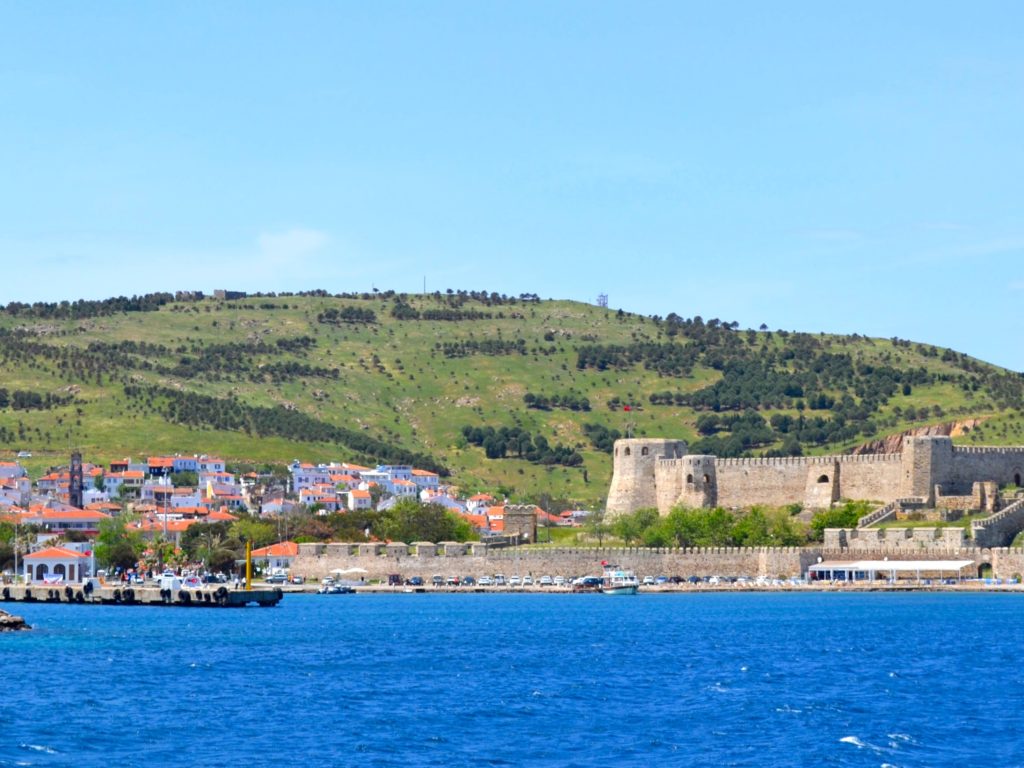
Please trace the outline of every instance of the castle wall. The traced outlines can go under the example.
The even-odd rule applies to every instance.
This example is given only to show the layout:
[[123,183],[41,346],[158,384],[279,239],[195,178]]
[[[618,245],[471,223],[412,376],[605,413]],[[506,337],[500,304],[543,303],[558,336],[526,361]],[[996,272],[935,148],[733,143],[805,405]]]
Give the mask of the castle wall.
[[904,439],[902,454],[902,463],[900,496],[923,498],[930,504],[934,504],[934,489],[936,484],[946,485],[951,481],[953,448],[951,439],[947,437],[909,437]]
[[661,515],[665,515],[676,505],[683,494],[686,467],[682,464],[685,459],[663,459],[657,463],[655,471],[656,485],[656,506]]
[[719,505],[728,508],[741,508],[759,504],[782,506],[793,502],[803,503],[807,474],[811,460],[805,457],[789,458],[753,459],[716,459],[716,467]]
[[675,506],[680,504],[690,507],[711,507],[717,505],[717,458],[709,455],[689,455],[679,459],[667,459],[659,461],[656,470],[658,510],[660,514],[665,515]]
[[943,487],[944,492],[966,494],[971,492],[973,483],[977,481],[993,481],[1001,485],[1015,483],[1018,477],[1024,481],[1024,448],[1016,447],[1001,448],[973,447],[952,447],[950,471]]
[[975,567],[965,569],[964,576],[977,575],[977,566],[991,564],[994,577],[1006,579],[1024,574],[1024,548],[961,546],[951,528],[939,535],[928,529],[890,529],[876,540],[860,537],[857,546],[847,547],[847,543],[861,536],[863,529],[828,529],[824,546],[803,548],[693,548],[689,549],[579,548],[559,548],[536,550],[509,548],[492,551],[477,543],[448,546],[421,545],[417,548],[398,543],[370,551],[351,544],[299,544],[299,555],[294,559],[291,573],[318,581],[335,569],[365,568],[367,581],[385,580],[390,573],[406,576],[477,576],[494,574],[573,577],[600,572],[600,560],[617,563],[642,575],[684,576],[697,575],[745,576],[796,576],[805,574],[809,566],[821,560],[946,559],[973,559]]
[[633,512],[639,509],[658,507],[658,499],[655,469],[658,460],[664,458],[678,458],[686,455],[686,442],[679,440],[651,439],[624,439],[615,441],[613,457],[613,475],[606,504],[606,510],[610,516]]
[[883,454],[881,455],[849,456],[837,457],[840,468],[840,479],[839,498],[855,500],[870,500],[887,503],[900,497],[901,454]]
[[947,496],[972,495],[978,482],[1024,485],[1024,448],[955,448],[950,438],[939,436],[905,438],[901,454],[750,459],[722,459],[704,456],[687,456],[684,441],[637,439],[616,440],[613,475],[606,510],[613,515],[653,507],[665,514],[678,503],[693,507],[723,506],[729,508],[744,508],[759,504],[779,506],[800,502],[806,509],[822,509],[841,499],[870,500],[886,504],[897,499],[919,498],[932,507],[938,494]]
[[436,574],[443,576],[519,575],[576,577],[601,572],[600,561],[605,560],[636,571],[641,577],[647,575],[687,576],[692,575],[747,576],[800,576],[820,555],[820,550],[813,548],[740,548],[736,547],[684,548],[555,548],[542,550],[519,548],[487,549],[478,545],[454,549],[449,555],[432,548],[421,556],[406,548],[396,555],[383,550],[376,554],[360,551],[359,547],[345,544],[299,544],[299,555],[293,561],[291,572],[318,581],[335,569],[364,568],[367,580],[385,580],[389,574],[429,577]]

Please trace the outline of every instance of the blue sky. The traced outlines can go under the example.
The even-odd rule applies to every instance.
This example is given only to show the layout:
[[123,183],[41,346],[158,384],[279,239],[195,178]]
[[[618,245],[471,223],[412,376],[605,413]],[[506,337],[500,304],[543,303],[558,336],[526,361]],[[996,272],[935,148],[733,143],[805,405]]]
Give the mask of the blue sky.
[[1024,218],[1024,47],[1020,43],[1024,4],[939,2],[892,3],[561,2],[7,3],[0,6],[0,301],[98,297],[182,288],[264,290],[405,290],[467,288],[591,301],[606,291],[612,306],[637,312],[738,320],[742,326],[899,336],[956,349],[1024,371]]

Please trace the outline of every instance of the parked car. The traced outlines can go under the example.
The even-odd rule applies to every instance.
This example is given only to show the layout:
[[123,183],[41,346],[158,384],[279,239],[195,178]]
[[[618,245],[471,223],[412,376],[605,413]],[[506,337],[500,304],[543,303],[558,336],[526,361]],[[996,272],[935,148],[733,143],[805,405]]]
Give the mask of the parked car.
[[515,576],[510,577],[508,581],[509,586],[519,586],[521,583],[521,578],[517,575],[513,575]]
[[461,579],[462,585],[467,586],[472,586],[476,584],[476,579],[472,576],[466,576]]
[[444,578],[440,575],[433,575],[431,578],[432,586],[442,586],[444,583]]
[[567,580],[562,576],[555,576],[552,583],[556,586],[564,586]]
[[446,578],[445,583],[448,586],[453,586],[457,587],[460,586],[460,580],[458,576],[450,576]]
[[407,581],[408,586],[423,586],[424,582],[423,578],[420,576],[411,576]]
[[494,578],[494,582],[496,586],[505,586],[507,582],[505,576],[501,574],[496,574]]
[[669,577],[662,575],[658,575],[660,576],[655,577],[655,584],[661,585],[669,582]]
[[642,585],[647,586],[652,586],[655,584],[655,580],[653,576],[648,575],[644,577],[642,581]]
[[523,577],[522,584],[525,586],[532,586],[534,582],[532,576],[528,575]]
[[540,578],[539,583],[540,586],[550,586],[554,584],[552,577],[548,575],[545,575]]
[[478,582],[479,586],[490,586],[494,585],[494,580],[489,576],[485,576],[480,577]]

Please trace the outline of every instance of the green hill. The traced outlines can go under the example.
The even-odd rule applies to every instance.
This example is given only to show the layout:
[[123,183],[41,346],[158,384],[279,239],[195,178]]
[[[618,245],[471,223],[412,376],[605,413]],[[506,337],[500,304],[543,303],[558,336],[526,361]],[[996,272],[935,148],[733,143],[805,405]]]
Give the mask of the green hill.
[[834,453],[914,427],[972,419],[984,422],[956,441],[992,444],[1024,443],[1024,377],[952,351],[896,339],[745,330],[717,320],[645,317],[573,302],[466,292],[421,296],[378,293],[335,297],[318,293],[177,301],[169,293],[107,301],[7,306],[0,311],[0,441],[10,452],[31,451],[30,470],[64,462],[72,445],[92,461],[169,452],[218,454],[237,464],[283,464],[293,459],[407,462],[449,473],[465,489],[501,489],[514,495],[600,501],[611,473],[610,442],[618,434],[684,437],[695,451],[735,455]]

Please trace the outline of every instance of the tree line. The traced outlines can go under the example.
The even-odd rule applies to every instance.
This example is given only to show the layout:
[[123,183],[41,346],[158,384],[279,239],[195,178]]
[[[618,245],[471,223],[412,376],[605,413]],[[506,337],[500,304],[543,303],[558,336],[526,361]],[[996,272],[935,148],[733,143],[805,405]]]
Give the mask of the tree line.
[[287,409],[282,406],[268,407],[250,405],[233,398],[219,398],[166,387],[130,384],[124,386],[125,395],[154,410],[170,422],[195,427],[204,427],[227,431],[237,431],[262,437],[277,436],[302,442],[321,442],[339,445],[370,461],[388,464],[411,465],[446,476],[450,474],[447,468],[433,457],[405,449],[370,436],[360,431],[348,429],[327,423],[296,410]]
[[462,435],[470,444],[484,448],[487,459],[519,458],[535,464],[575,467],[583,465],[583,458],[574,448],[560,444],[551,445],[543,435],[533,435],[520,427],[475,427],[471,425],[464,425],[461,430]]
[[585,397],[571,393],[548,395],[536,394],[528,392],[523,396],[523,401],[527,408],[540,410],[563,409],[573,411],[589,411],[591,407],[589,400]]
[[856,526],[858,519],[870,511],[870,502],[846,502],[842,506],[816,513],[808,524],[794,517],[801,510],[799,505],[778,509],[755,506],[746,511],[734,512],[719,507],[708,509],[677,506],[662,518],[656,509],[642,509],[630,514],[619,515],[608,524],[598,516],[592,524],[593,532],[602,535],[610,533],[621,539],[628,546],[636,544],[651,547],[675,546],[685,548],[696,547],[802,546],[812,542],[822,542],[825,528]]

